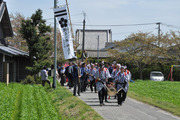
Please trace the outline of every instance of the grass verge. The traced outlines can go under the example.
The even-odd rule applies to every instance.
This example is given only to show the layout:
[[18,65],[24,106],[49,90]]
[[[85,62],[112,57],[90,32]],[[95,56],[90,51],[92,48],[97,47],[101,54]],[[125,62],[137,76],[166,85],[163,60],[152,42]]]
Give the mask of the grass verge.
[[131,83],[130,86],[128,94],[128,96],[135,99],[149,104],[160,108],[170,112],[174,114],[175,115],[180,116],[180,82],[173,82],[167,81],[159,82],[151,81],[147,80],[147,81],[138,80],[134,83]]
[[[67,120],[101,120],[103,119],[96,111],[86,104],[81,100],[78,97],[74,96],[73,95],[70,91],[63,87],[58,83],[57,82],[57,86],[55,90],[49,89],[47,89],[47,93],[52,97],[54,105],[55,105],[62,119]],[[52,81],[52,78],[49,79]]]

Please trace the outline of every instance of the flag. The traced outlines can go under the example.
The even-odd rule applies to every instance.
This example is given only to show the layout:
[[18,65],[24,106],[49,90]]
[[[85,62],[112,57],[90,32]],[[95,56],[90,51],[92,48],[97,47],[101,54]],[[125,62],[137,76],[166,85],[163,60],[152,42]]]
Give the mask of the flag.
[[66,5],[65,7],[57,8],[54,9],[54,15],[59,25],[59,27],[61,35],[62,41],[62,45],[64,56],[65,59],[69,59],[76,58],[75,53],[74,55],[73,41],[71,32],[69,23],[68,14],[66,9]]

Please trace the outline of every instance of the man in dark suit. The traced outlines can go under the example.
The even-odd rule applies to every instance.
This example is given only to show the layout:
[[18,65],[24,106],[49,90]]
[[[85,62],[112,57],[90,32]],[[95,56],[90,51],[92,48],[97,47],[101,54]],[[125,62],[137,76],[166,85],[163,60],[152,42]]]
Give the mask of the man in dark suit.
[[80,73],[81,75],[80,68],[80,62],[77,61],[78,65],[75,63],[73,63],[73,78],[74,86],[73,95],[76,96],[76,89],[78,85],[78,91],[77,92],[80,97],[80,91],[81,87],[80,82],[80,76],[81,78]]

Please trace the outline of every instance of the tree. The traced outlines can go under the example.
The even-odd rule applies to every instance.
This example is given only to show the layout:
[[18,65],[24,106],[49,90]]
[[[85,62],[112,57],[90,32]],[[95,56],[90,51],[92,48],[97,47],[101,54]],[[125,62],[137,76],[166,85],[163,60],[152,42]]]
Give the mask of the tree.
[[[65,61],[65,59],[64,59],[63,48],[62,48],[62,39],[61,39],[61,33],[60,32],[59,29],[56,29],[56,35],[57,35],[57,62],[62,62],[62,61]],[[54,28],[52,28],[52,32],[51,32],[51,35],[52,37],[51,37],[52,43],[54,45],[54,41],[53,40],[54,40]],[[54,52],[52,52],[52,56],[54,56]],[[55,50],[53,49],[53,51]],[[54,48],[54,47],[53,47]]]
[[175,62],[177,64],[179,64],[180,62],[180,32],[177,32],[171,31],[170,36],[169,34],[171,42],[170,43],[168,48],[168,52],[169,58]]
[[20,32],[19,32],[22,21],[23,20],[25,20],[25,17],[21,14],[17,12],[13,15],[14,14],[10,14],[10,18],[13,31],[14,35],[12,36],[14,37],[8,38],[8,41],[9,45],[10,45],[16,48],[26,51],[28,51],[28,46],[27,48],[26,40],[23,39]]
[[161,60],[160,59],[165,57],[167,48],[167,44],[164,44],[167,40],[169,36],[167,35],[162,36],[164,37],[158,38],[158,37],[154,35],[149,33],[145,33],[139,32],[140,33],[132,34],[126,39],[122,41],[117,41],[115,42],[116,46],[116,48],[110,51],[114,57],[117,61],[120,60],[126,62],[124,63],[128,63],[133,64],[137,66],[139,70],[139,78],[142,79],[142,72],[145,67],[150,64],[157,60]]
[[27,43],[28,47],[30,62],[30,66],[27,67],[28,70],[30,70],[32,75],[34,75],[39,72],[42,68],[44,65],[48,66],[51,64],[49,58],[50,54],[50,50],[52,49],[51,41],[50,40],[50,36],[51,28],[45,24],[46,21],[42,19],[42,10],[38,9],[29,19],[25,20],[22,21],[20,29],[20,33],[22,34],[23,39],[25,39]]

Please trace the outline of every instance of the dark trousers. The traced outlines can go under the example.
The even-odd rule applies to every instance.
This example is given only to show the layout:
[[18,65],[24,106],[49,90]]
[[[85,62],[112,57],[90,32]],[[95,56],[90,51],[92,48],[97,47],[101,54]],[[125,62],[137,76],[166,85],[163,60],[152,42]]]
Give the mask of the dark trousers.
[[85,91],[84,90],[84,80],[81,80],[81,92]]
[[49,80],[42,80],[42,86],[46,85],[45,84],[45,82],[47,82],[51,88],[51,84]]
[[105,89],[103,87],[99,92],[98,90],[98,95],[100,104],[102,104],[104,99],[105,91]]
[[65,75],[64,74],[60,74],[61,80],[60,82],[62,86],[64,86],[65,80]]
[[127,92],[126,91],[122,101],[126,101],[125,100],[127,96]]
[[107,101],[107,90],[105,90],[104,97],[105,97],[105,101]]
[[[105,101],[107,101],[107,94],[108,96],[107,92],[107,88],[105,91],[104,98],[105,96]],[[108,83],[106,81],[106,86],[108,86]]]
[[86,91],[86,85],[87,87],[86,83],[87,84],[85,79],[84,82],[83,91]]
[[87,91],[86,90],[87,83],[86,79],[82,79],[81,82],[81,92]]
[[90,82],[90,88],[93,93],[93,87],[94,85],[94,90],[96,93],[96,88],[95,79],[91,81]]
[[68,80],[69,86],[70,88],[73,87],[73,77],[71,73],[69,73],[68,78],[69,82]]
[[86,91],[86,86],[87,88],[88,82],[86,78],[85,78],[84,82],[84,86],[83,91]]
[[120,90],[117,95],[118,99],[118,104],[122,104],[122,101],[124,101],[126,96],[125,97],[126,93],[124,90]]
[[77,80],[79,79],[74,79],[74,86],[73,95],[76,96],[76,90],[78,85],[78,91],[77,92],[79,96],[80,94],[81,86],[79,81]]

